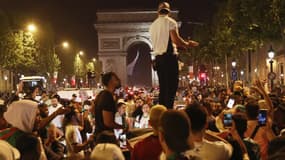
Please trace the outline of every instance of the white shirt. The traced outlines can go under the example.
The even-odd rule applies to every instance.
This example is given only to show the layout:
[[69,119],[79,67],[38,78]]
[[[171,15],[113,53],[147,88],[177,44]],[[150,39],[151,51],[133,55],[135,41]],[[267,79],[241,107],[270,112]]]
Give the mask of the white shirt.
[[[176,21],[168,16],[166,15],[160,15],[151,25],[149,31],[151,36],[150,36],[152,43],[153,47],[153,51],[154,55],[161,55],[167,51],[167,48],[170,35],[170,31],[175,29],[176,30],[178,29],[178,25]],[[173,44],[174,53],[176,53],[176,46]]]
[[149,115],[142,115],[141,120],[139,114],[136,118],[134,126],[136,128],[149,128],[149,123],[148,125],[149,119]]
[[[58,128],[62,128],[62,124],[64,116],[65,115],[58,115],[50,122],[53,124]],[[50,115],[55,112],[55,111],[61,107],[63,106],[60,104],[59,103],[56,107],[52,106],[51,105],[48,109],[49,111],[49,115]]]
[[82,144],[82,139],[79,128],[81,126],[73,125],[67,125],[65,129],[65,137],[67,149],[67,156],[70,157],[74,158],[75,157],[79,159],[84,158],[84,152],[83,150],[77,153],[76,154],[73,150],[73,144]]
[[230,144],[227,144],[221,141],[217,141],[213,142],[203,139],[203,141],[201,142],[194,142],[194,149],[187,151],[187,154],[192,155],[198,156],[200,158],[204,160],[227,160],[231,158],[232,154],[232,150],[233,150]]

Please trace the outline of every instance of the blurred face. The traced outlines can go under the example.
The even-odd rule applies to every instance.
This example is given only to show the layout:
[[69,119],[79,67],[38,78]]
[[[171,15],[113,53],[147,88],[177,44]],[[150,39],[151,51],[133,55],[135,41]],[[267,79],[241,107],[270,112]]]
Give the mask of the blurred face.
[[49,113],[48,106],[47,105],[39,109],[40,113],[40,116],[43,118],[48,117]]
[[118,110],[119,114],[122,115],[126,112],[126,105],[122,105]]
[[121,84],[120,83],[120,79],[116,76],[113,75],[109,83],[110,85],[116,87],[114,88],[119,88]]
[[139,98],[136,102],[136,106],[138,107],[143,105],[143,101],[140,99]]
[[147,113],[149,113],[150,109],[150,108],[148,104],[144,104],[146,105],[143,105],[142,110],[144,114]]
[[51,101],[51,105],[55,107],[58,105],[58,101],[57,98],[52,98]]
[[39,96],[39,88],[35,88],[34,93],[33,91],[32,97],[35,98],[38,94]]

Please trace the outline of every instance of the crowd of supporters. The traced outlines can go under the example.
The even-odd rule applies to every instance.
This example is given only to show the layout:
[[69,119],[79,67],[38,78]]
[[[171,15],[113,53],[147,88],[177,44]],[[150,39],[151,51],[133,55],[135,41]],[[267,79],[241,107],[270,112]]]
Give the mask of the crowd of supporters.
[[222,86],[191,86],[178,90],[173,109],[168,109],[164,106],[157,104],[157,89],[121,87],[119,78],[113,72],[104,74],[101,81],[106,88],[93,98],[84,100],[75,94],[69,99],[63,99],[55,93],[42,92],[40,101],[35,100],[35,96],[40,95],[37,87],[31,88],[24,98],[20,98],[16,95],[21,92],[21,88],[13,95],[2,94],[0,102],[0,159],[7,160],[13,159],[30,160],[46,159],[50,160],[71,159],[116,160],[130,159],[135,160],[177,160],[198,159],[207,160],[268,160],[277,160],[285,157],[285,97],[285,91],[281,88],[276,88],[269,92],[265,88],[263,83],[258,80],[248,88],[243,86],[242,82],[236,82],[231,89],[227,89]]

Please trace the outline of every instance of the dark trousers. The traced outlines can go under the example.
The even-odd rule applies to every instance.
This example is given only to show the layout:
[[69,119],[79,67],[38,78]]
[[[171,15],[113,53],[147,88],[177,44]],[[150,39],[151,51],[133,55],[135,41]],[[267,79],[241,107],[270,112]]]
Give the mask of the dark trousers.
[[166,54],[156,56],[155,62],[159,81],[160,92],[159,95],[159,104],[161,104],[165,106],[169,109],[173,109],[173,105],[176,93],[178,86],[178,63],[177,56],[173,54],[165,53]]

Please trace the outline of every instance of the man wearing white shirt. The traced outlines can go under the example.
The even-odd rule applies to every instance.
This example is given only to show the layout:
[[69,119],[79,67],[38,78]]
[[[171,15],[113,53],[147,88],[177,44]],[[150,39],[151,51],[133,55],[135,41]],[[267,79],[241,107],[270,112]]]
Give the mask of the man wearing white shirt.
[[151,25],[149,30],[153,47],[153,52],[155,56],[155,67],[157,71],[160,86],[159,101],[160,104],[164,105],[168,108],[173,108],[174,99],[178,85],[178,66],[177,51],[176,46],[184,48],[194,47],[200,45],[194,41],[184,41],[180,36],[178,30],[178,26],[177,22],[173,19],[169,17],[170,11],[170,6],[167,2],[163,2],[159,4],[158,11],[158,17]]
[[[58,97],[59,98],[56,94],[53,98],[52,96],[51,103],[51,104],[49,108],[48,107],[49,112],[49,116],[50,115],[63,106],[59,103]],[[59,115],[55,117],[51,122],[53,124],[57,127],[57,128],[62,129],[62,123],[64,116],[65,115]]]
[[207,116],[207,111],[204,107],[197,103],[196,103],[189,105],[185,110],[185,111],[189,118],[191,122],[191,132],[192,130],[191,138],[194,142],[194,148],[191,150],[187,151],[187,154],[194,155],[195,155],[204,160],[227,160],[231,158],[233,150],[232,146],[228,143],[224,143],[223,141],[218,141],[212,142],[205,139],[205,133],[207,126],[207,120],[208,114]]

